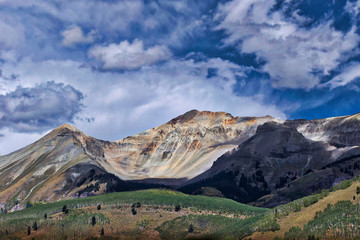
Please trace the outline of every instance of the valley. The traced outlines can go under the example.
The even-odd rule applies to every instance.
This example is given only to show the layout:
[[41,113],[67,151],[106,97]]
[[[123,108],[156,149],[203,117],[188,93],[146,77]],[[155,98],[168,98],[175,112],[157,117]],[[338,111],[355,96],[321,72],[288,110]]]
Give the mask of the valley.
[[[334,229],[318,229],[313,232],[308,230],[303,233],[301,231],[314,221],[321,218],[320,212],[341,204],[348,207],[354,206],[357,210],[351,213],[356,218],[349,218],[349,225],[359,220],[360,190],[360,180],[358,176],[357,178],[342,183],[335,188],[324,191],[320,194],[309,196],[272,209],[253,207],[224,198],[188,195],[174,191],[158,189],[106,194],[93,197],[61,201],[54,203],[43,204],[39,203],[20,211],[0,215],[0,239],[237,239],[241,238],[252,239],[302,239],[313,237],[321,239],[331,237]],[[338,238],[342,239],[357,236],[359,229],[355,229],[345,235],[346,225],[336,225],[339,230]],[[338,211],[334,212],[330,219],[326,218],[322,220],[323,224],[330,226],[327,222],[344,216],[342,212],[343,206]],[[294,235],[294,228],[301,236]]]

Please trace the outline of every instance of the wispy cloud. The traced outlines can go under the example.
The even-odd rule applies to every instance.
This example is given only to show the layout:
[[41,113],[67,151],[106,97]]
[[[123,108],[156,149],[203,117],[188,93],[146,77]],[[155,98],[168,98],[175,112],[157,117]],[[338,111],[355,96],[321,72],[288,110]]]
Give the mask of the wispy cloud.
[[360,78],[360,63],[358,62],[352,62],[352,63],[343,68],[340,74],[337,75],[328,82],[323,85],[325,86],[329,86],[332,88],[334,88],[344,86],[357,79]]
[[330,71],[338,67],[343,62],[355,54],[360,38],[356,32],[357,28],[354,26],[347,32],[336,31],[333,26],[333,20],[325,21],[311,28],[302,27],[309,20],[304,16],[300,16],[297,11],[293,11],[289,17],[281,10],[274,11],[275,0],[254,0],[248,1],[234,0],[220,6],[215,19],[219,21],[219,25],[215,28],[225,30],[230,36],[224,41],[228,44],[233,44],[238,45],[240,51],[246,53],[255,53],[258,58],[266,61],[262,69],[270,74],[273,87],[278,88],[284,87],[289,88],[300,88],[311,89],[319,84],[321,77],[329,75]]

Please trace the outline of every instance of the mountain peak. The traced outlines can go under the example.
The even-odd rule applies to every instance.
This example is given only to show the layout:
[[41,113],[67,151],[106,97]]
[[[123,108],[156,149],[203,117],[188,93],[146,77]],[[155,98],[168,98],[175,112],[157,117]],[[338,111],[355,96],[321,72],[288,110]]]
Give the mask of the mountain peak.
[[45,139],[51,138],[55,137],[59,135],[68,134],[81,133],[81,135],[86,135],[83,133],[74,126],[69,124],[64,124],[60,126],[51,131],[50,133],[45,136]]
[[68,124],[64,124],[60,126],[53,130],[59,130],[68,129],[74,131],[79,131],[77,128],[72,125]]
[[203,111],[195,110],[195,109],[187,112],[169,121],[169,123],[173,124],[180,123],[184,123],[188,122],[192,120],[201,120],[206,119],[210,120],[211,119],[224,118],[228,118],[235,119],[231,114],[224,112],[219,112]]

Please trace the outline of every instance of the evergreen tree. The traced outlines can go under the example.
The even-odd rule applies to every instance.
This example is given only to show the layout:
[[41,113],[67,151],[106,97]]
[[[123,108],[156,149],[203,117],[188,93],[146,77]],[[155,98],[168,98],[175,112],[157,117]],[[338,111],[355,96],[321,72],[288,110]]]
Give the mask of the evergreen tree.
[[188,232],[191,233],[194,231],[193,225],[191,223],[188,229]]
[[31,233],[31,228],[32,227],[28,226],[27,233],[27,235],[30,235]]
[[69,212],[69,208],[68,210],[67,205],[63,205],[62,210],[63,213],[68,214]]
[[95,216],[93,216],[91,222],[91,223],[93,227],[96,223],[96,219]]
[[36,220],[33,225],[33,230],[36,231],[38,230],[38,226]]
[[99,205],[101,204],[97,205],[97,210],[101,210],[101,205]]
[[63,205],[62,210],[62,212],[65,212],[67,209],[67,205]]
[[104,228],[102,228],[101,231],[100,235],[103,236],[104,236]]

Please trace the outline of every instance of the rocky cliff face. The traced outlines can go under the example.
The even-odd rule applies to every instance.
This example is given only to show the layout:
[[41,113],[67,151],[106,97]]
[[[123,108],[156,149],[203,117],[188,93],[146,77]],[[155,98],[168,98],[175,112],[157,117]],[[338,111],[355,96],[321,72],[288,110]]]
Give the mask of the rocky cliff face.
[[103,164],[107,171],[115,173],[125,179],[158,178],[191,178],[196,176],[211,167],[212,163],[219,157],[226,152],[233,149],[239,144],[255,134],[257,127],[266,122],[274,119],[270,117],[254,118],[246,118],[234,117],[229,114],[221,112],[201,112],[194,110],[173,119],[167,123],[131,137],[126,138],[115,143],[104,146],[105,158],[108,164]]
[[202,187],[207,186],[215,187],[226,196],[242,202],[254,202],[260,206],[275,206],[315,192],[321,189],[330,187],[343,180],[351,178],[356,174],[360,174],[359,143],[360,145],[359,130],[360,119],[358,115],[342,117],[307,121],[303,120],[287,121],[283,123],[268,122],[258,127],[256,134],[238,146],[236,150],[219,158],[208,171],[187,182],[183,189],[187,192],[192,192]]
[[296,127],[298,131],[308,138],[317,141],[322,141],[327,142],[333,146],[338,148],[342,148],[354,146],[360,144],[360,114],[356,114],[350,116],[336,117],[324,119],[309,120],[302,120],[286,121],[285,125]]
[[80,172],[67,174],[66,171],[73,166],[80,162],[98,165],[94,160],[84,153],[81,141],[89,137],[83,134],[73,127],[69,125],[65,125],[56,129],[38,141],[26,147],[11,154],[0,157],[0,202],[15,201],[24,204],[34,198],[39,199],[45,198],[46,200],[53,201],[58,199],[69,190],[67,178],[71,179],[76,177]]
[[38,141],[9,155],[0,157],[0,203],[7,203],[13,206],[17,203],[23,206],[29,201],[55,201],[59,199],[75,197],[81,195],[102,193],[111,190],[127,190],[137,188],[139,183],[124,182],[119,179],[131,180],[149,178],[191,178],[210,168],[213,162],[224,153],[232,149],[255,134],[257,127],[268,121],[275,120],[270,117],[254,118],[250,117],[240,118],[221,112],[201,112],[194,110],[171,120],[167,123],[144,132],[115,142],[102,141],[88,136],[72,126],[64,125],[56,129]]

